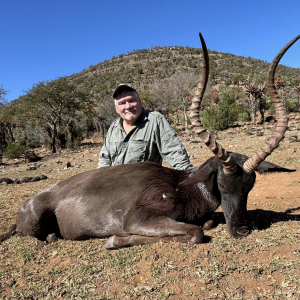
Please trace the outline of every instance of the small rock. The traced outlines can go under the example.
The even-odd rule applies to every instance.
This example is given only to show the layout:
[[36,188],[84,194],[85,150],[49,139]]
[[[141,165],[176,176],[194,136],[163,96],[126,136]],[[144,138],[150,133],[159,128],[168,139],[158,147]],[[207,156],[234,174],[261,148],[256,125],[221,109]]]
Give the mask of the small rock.
[[145,291],[150,292],[154,290],[154,288],[149,286],[138,286],[134,288],[135,293],[136,292],[140,292]]
[[15,183],[14,182],[12,179],[8,178],[0,178],[0,185],[2,183],[4,185]]
[[42,158],[38,156],[33,152],[35,151],[28,151],[26,152],[25,152],[24,156],[25,160],[27,163],[40,161],[41,159]]
[[65,168],[69,168],[72,167],[71,163],[72,162],[68,161],[65,166]]
[[49,178],[45,175],[40,175],[42,176],[29,177],[25,177],[20,180],[20,184],[21,183],[35,182],[38,181],[43,180]]
[[38,168],[35,166],[30,166],[25,169],[28,171],[36,170]]

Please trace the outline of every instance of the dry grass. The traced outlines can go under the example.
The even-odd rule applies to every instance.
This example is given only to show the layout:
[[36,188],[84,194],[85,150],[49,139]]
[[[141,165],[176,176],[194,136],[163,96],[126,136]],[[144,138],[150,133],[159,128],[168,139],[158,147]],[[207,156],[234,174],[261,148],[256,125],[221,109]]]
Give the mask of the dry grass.
[[[56,243],[48,244],[31,237],[13,237],[0,244],[0,299],[200,299],[300,299],[300,200],[300,177],[298,171],[290,174],[276,174],[265,176],[258,176],[256,185],[249,197],[249,219],[255,229],[251,235],[241,240],[235,240],[229,236],[220,211],[220,224],[215,228],[206,232],[207,243],[199,245],[172,243],[160,243],[111,251],[104,250],[105,240],[99,239],[83,241],[74,241],[60,240]],[[7,162],[6,166],[1,168],[0,177],[18,178],[45,174],[50,178],[39,182],[16,185],[0,185],[1,229],[14,223],[17,211],[21,202],[46,187],[77,173],[96,167],[99,147],[87,147],[90,153],[80,152],[64,152],[60,155],[44,158],[36,171],[26,171],[27,165],[23,162]],[[249,136],[242,132],[233,133],[223,132],[219,134],[221,144],[229,150],[249,154],[267,137]],[[269,160],[280,165],[300,169],[300,143],[289,143],[288,136],[300,131],[287,132],[287,137]],[[182,138],[188,151],[195,157],[192,161],[196,166],[211,155],[201,143],[191,143],[186,136]],[[75,166],[67,170],[58,161],[64,162],[69,160]]]

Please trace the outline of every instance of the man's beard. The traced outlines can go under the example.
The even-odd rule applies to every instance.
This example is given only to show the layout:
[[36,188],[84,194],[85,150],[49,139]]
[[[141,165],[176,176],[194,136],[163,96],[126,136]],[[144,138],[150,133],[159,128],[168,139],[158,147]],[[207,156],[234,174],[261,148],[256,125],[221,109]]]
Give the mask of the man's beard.
[[[134,109],[124,111],[124,115],[123,119],[130,121],[136,120],[138,117],[137,109],[136,108],[132,108]],[[126,116],[127,112],[128,113],[132,114],[130,116]]]

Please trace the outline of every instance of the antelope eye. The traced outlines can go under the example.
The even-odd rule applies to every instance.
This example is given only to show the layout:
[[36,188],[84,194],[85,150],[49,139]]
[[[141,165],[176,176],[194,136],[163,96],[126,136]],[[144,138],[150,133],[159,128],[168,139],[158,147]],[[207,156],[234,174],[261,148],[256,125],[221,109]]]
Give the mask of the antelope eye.
[[218,182],[219,189],[220,188],[225,189],[224,185],[220,182]]

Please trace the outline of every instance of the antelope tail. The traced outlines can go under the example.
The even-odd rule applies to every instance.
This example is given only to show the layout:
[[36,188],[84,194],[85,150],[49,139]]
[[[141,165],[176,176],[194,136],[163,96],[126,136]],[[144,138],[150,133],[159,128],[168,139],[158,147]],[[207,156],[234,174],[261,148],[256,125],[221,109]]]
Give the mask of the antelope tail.
[[7,231],[0,234],[0,243],[12,236],[16,234],[16,226],[17,228],[16,224],[15,224],[11,226]]

